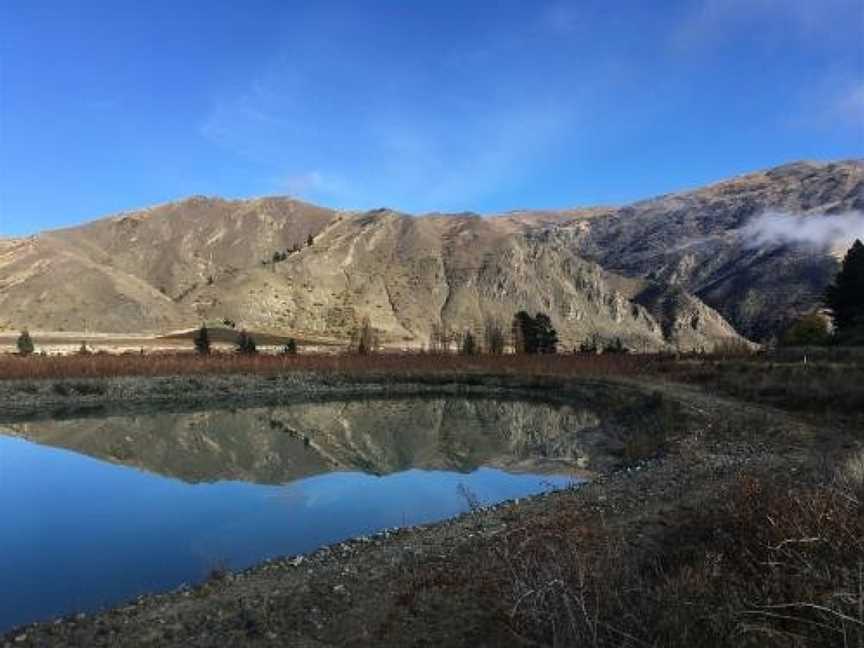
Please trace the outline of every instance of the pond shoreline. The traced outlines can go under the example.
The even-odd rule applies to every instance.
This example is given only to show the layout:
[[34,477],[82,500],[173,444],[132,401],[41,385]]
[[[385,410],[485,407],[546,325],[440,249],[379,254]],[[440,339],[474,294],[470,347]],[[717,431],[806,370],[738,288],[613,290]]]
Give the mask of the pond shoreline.
[[413,376],[388,376],[338,377],[308,372],[292,372],[270,376],[251,374],[223,374],[184,376],[21,380],[0,381],[0,423],[75,416],[102,416],[120,412],[125,413],[147,412],[153,410],[180,412],[212,407],[224,409],[365,397],[386,398],[423,397],[440,395],[535,400],[552,403],[570,403],[575,398],[590,398],[616,391],[646,392],[646,386],[631,382],[581,378],[539,377],[525,378],[498,374],[478,375],[463,380],[447,374],[420,378]]
[[[433,384],[412,382],[379,384],[294,376],[284,382],[244,376],[195,377],[210,388],[235,394],[236,400],[193,398],[178,386],[187,379],[105,379],[106,391],[77,400],[110,408],[115,398],[130,397],[135,407],[149,407],[161,402],[191,407],[216,402],[225,405],[281,395],[289,385],[295,397],[424,393],[493,396],[531,394],[544,400],[565,402],[613,389],[645,393],[656,390],[685,404],[693,418],[685,431],[672,440],[665,454],[603,475],[580,487],[500,504],[435,524],[388,531],[335,544],[304,556],[283,557],[237,573],[217,572],[204,584],[171,592],[142,596],[134,601],[94,615],[76,615],[14,629],[0,639],[3,646],[161,646],[498,645],[514,643],[500,600],[485,599],[472,591],[474,581],[491,557],[495,542],[511,533],[541,530],[561,515],[581,515],[627,531],[635,548],[649,546],[664,529],[722,496],[741,473],[770,475],[791,471],[803,481],[816,478],[816,460],[800,441],[815,433],[804,423],[775,410],[766,423],[766,408],[718,398],[679,386],[603,380],[543,380],[494,377],[469,386],[448,380]],[[11,382],[0,385],[0,416],[18,418],[71,401],[51,397],[50,386],[9,408],[5,405],[18,386]],[[448,582],[466,578],[458,597],[446,594]],[[837,438],[831,452],[841,452]]]

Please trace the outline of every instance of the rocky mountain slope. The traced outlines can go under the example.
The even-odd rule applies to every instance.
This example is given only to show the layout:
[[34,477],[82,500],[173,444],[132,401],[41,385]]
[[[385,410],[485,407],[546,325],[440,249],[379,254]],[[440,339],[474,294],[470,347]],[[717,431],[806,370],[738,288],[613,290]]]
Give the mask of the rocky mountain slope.
[[[611,271],[685,289],[724,316],[740,333],[759,340],[781,330],[791,318],[818,306],[825,288],[838,269],[838,256],[852,241],[836,240],[836,248],[807,244],[790,231],[770,241],[754,241],[749,225],[763,214],[775,212],[791,220],[808,215],[816,217],[864,211],[864,160],[835,163],[796,163],[731,179],[699,190],[663,196],[597,215],[588,220],[578,217],[555,232],[572,243],[578,253],[592,259]],[[864,227],[854,235],[864,238]]]
[[690,192],[664,196],[621,208],[513,213],[485,218],[472,214],[411,216],[384,209],[361,213],[329,210],[286,198],[231,200],[198,197],[16,240],[0,240],[0,328],[46,330],[161,333],[227,318],[253,330],[345,341],[366,315],[388,345],[416,347],[427,343],[434,329],[480,332],[488,321],[507,328],[515,310],[549,312],[566,349],[592,336],[619,337],[633,349],[708,348],[720,340],[769,336],[797,313],[814,307],[838,265],[830,250],[784,243],[752,245],[746,236],[748,222],[769,211],[829,214],[864,208],[864,163],[847,162],[830,164],[799,163],[741,177]]

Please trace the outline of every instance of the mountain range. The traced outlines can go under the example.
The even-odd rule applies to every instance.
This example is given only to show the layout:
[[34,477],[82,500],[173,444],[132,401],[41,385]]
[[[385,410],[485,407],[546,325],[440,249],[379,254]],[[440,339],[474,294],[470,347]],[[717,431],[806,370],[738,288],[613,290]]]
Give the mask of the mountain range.
[[[79,226],[0,241],[0,329],[162,334],[226,319],[244,328],[307,339],[346,341],[366,316],[388,346],[418,347],[427,344],[434,331],[482,331],[488,322],[508,330],[515,311],[548,312],[566,350],[594,336],[607,340],[617,337],[633,350],[709,348],[721,341],[765,340],[779,333],[797,316],[820,307],[821,299],[864,212],[864,160],[824,163],[800,162],[741,176],[695,190],[669,194],[625,206],[559,210],[524,210],[485,216],[470,213],[410,215],[384,208],[363,212],[328,209],[285,197],[232,200],[198,196],[154,207],[113,215]],[[807,233],[827,229],[829,234],[817,240]]]

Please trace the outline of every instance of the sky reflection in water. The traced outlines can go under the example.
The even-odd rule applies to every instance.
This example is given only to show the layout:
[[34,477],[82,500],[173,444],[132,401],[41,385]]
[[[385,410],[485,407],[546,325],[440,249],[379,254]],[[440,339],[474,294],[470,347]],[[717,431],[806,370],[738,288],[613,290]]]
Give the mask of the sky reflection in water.
[[509,473],[485,467],[466,474],[413,469],[380,477],[351,471],[326,473],[278,486],[229,481],[193,484],[10,437],[0,436],[0,630],[34,620],[114,604],[143,592],[164,590],[202,579],[213,568],[224,565],[236,570],[270,557],[310,551],[322,545],[385,528],[441,520],[468,509],[460,484],[484,505],[569,485],[571,477]]

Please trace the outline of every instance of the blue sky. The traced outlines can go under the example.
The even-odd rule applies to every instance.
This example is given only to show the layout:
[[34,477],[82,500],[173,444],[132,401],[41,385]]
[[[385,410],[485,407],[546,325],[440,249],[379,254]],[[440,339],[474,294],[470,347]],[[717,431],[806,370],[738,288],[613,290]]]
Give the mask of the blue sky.
[[864,14],[860,0],[695,0],[595,2],[565,0],[304,2],[125,1],[9,0],[0,3],[0,235],[18,235],[196,194],[238,197],[283,193],[340,208],[391,207],[412,212],[469,210],[487,213],[525,207],[561,207],[626,202],[797,159],[832,159],[864,156]]

